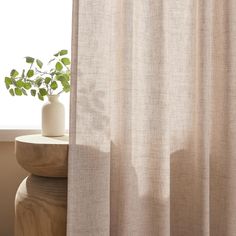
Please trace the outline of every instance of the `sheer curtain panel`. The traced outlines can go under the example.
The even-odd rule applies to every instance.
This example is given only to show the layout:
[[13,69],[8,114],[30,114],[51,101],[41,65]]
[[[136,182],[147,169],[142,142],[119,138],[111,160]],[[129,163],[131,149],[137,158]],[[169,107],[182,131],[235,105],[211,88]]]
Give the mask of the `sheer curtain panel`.
[[236,230],[236,5],[236,0],[95,0],[73,0],[72,76],[68,203],[68,216],[67,235],[73,236],[236,236]]

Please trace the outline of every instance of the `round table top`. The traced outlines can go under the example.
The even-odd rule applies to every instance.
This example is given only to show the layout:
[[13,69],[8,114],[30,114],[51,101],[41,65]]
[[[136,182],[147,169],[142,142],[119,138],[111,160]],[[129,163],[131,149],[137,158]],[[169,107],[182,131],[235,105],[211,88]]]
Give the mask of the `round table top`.
[[58,137],[49,137],[43,136],[40,134],[33,134],[35,135],[30,135],[20,136],[15,138],[15,141],[19,142],[35,144],[47,144],[68,145],[69,141],[69,135],[65,134],[64,136]]
[[65,135],[61,137],[46,137],[39,134],[33,135],[28,135],[16,137],[15,142],[15,149],[16,157],[18,162],[24,169],[33,174],[41,176],[52,177],[67,177],[68,148],[69,140],[69,136]]

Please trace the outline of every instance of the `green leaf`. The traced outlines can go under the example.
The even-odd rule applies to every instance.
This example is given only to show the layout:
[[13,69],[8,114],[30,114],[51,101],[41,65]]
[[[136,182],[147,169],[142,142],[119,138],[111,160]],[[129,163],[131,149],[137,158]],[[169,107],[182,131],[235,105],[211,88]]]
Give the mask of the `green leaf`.
[[38,98],[43,101],[44,101],[44,97],[39,93],[38,94]]
[[34,71],[30,69],[29,71],[28,69],[27,76],[29,78],[30,78],[34,75]]
[[9,89],[10,87],[10,85],[5,83],[6,88]]
[[62,50],[59,52],[60,56],[66,55],[68,52],[68,50]]
[[24,82],[22,80],[18,80],[17,82],[16,80],[16,86],[20,88],[24,86]]
[[5,85],[7,89],[9,89],[11,84],[12,84],[12,79],[8,77],[5,77]]
[[70,85],[68,86],[63,87],[63,91],[67,93],[68,92],[70,91]]
[[25,70],[23,69],[21,76],[22,80],[25,76]]
[[5,84],[7,85],[11,85],[12,83],[12,79],[8,77],[5,77]]
[[66,76],[65,74],[59,74],[61,75],[57,75],[56,78],[58,80],[62,82],[64,81],[65,83],[67,81]]
[[17,87],[16,80],[15,78],[11,78],[12,80],[13,85]]
[[39,91],[40,95],[43,96],[47,95],[47,90],[43,88],[40,88]]
[[61,61],[64,65],[70,65],[70,59],[68,58],[62,58]]
[[68,82],[70,79],[70,74],[66,74],[68,73],[64,74],[64,76],[67,80]]
[[13,69],[10,74],[10,76],[14,78],[18,76],[19,75],[18,71],[17,71],[14,69]]
[[22,93],[26,96],[28,96],[28,95],[25,89],[21,88]]
[[43,78],[42,80],[42,78],[37,78],[39,79],[36,79],[35,83],[39,88],[41,86]]
[[55,68],[57,69],[55,70],[61,71],[63,68],[62,64],[59,62],[57,62]]
[[60,50],[58,53],[54,54],[55,57],[58,57],[60,54]]
[[36,95],[36,91],[37,90],[33,89],[31,90],[30,91],[31,95],[34,96]]
[[66,79],[61,81],[63,87],[69,87],[71,85],[69,83]]
[[53,90],[56,90],[58,87],[58,85],[56,81],[53,81],[50,86]]
[[12,96],[15,96],[14,90],[11,88],[9,91]]
[[51,79],[50,77],[46,77],[45,79],[45,83],[48,85],[50,83]]
[[42,68],[43,64],[43,62],[38,59],[37,58],[36,62],[39,68]]
[[22,92],[20,88],[15,88],[15,93],[17,96],[21,96],[22,94]]
[[61,81],[63,88],[64,93],[65,92],[69,92],[70,90],[70,85],[68,81],[66,80],[62,80],[64,81]]
[[24,83],[23,87],[28,90],[32,87],[30,82],[25,82],[27,83]]
[[35,59],[31,57],[25,57],[27,63],[33,63]]

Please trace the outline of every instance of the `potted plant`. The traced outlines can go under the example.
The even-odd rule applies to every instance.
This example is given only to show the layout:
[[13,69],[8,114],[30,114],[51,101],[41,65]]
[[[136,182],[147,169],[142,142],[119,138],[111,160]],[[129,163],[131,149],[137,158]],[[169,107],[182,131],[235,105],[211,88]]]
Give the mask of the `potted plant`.
[[67,55],[69,51],[65,50],[60,50],[58,53],[54,54],[52,59],[45,65],[41,60],[31,57],[27,56],[25,58],[28,68],[22,70],[20,74],[16,69],[12,69],[9,76],[5,77],[5,85],[9,92],[13,96],[26,96],[30,95],[44,101],[45,97],[48,97],[48,101],[43,105],[42,110],[42,135],[47,136],[63,136],[65,132],[65,111],[64,106],[58,99],[61,93],[70,91],[70,60]]

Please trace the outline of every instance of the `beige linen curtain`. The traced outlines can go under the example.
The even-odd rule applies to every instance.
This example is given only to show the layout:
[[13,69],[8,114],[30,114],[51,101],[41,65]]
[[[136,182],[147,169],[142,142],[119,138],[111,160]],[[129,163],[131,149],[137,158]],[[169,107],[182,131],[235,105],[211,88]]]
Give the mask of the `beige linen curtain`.
[[74,236],[236,236],[236,0],[73,0],[72,76],[68,204],[68,220],[67,235]]

